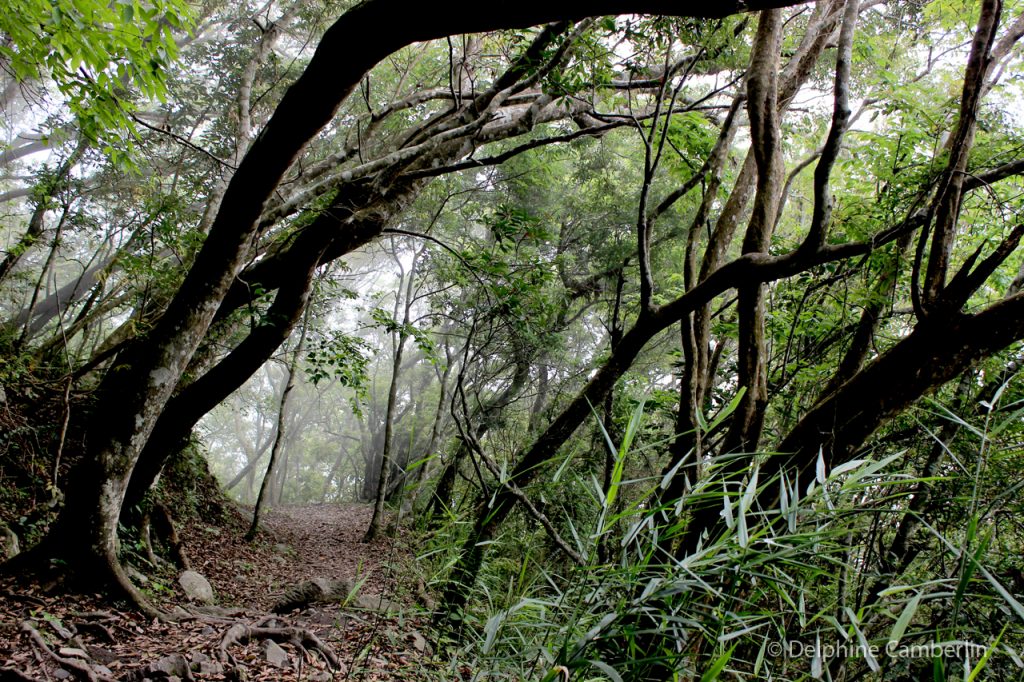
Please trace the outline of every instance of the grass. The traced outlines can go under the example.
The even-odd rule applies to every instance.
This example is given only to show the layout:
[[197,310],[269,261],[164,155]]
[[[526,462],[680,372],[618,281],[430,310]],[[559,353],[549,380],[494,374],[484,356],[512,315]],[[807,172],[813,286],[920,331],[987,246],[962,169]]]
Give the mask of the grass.
[[[606,490],[595,479],[559,466],[552,490],[574,491],[575,513],[560,517],[562,537],[572,537],[588,561],[582,568],[563,560],[523,518],[509,524],[484,572],[457,638],[447,643],[448,673],[469,667],[475,679],[555,680],[718,679],[883,679],[903,677],[964,680],[1020,678],[1024,665],[1018,652],[1024,644],[1024,607],[1013,594],[1024,586],[1024,573],[1012,584],[997,574],[1020,562],[1021,534],[999,532],[998,515],[1012,509],[1016,499],[997,483],[1004,475],[992,463],[1014,459],[1003,441],[1024,409],[1019,403],[1000,409],[990,406],[975,425],[943,411],[943,418],[962,421],[958,441],[940,444],[951,454],[937,475],[924,476],[912,470],[913,459],[904,450],[860,459],[826,472],[823,461],[810,488],[800,491],[787,478],[765,480],[755,465],[740,486],[723,491],[697,485],[690,495],[710,495],[719,503],[727,532],[686,557],[672,556],[666,538],[684,531],[686,502],[654,506],[650,503],[667,481],[651,477],[628,478],[640,453],[664,446],[661,442],[641,443],[644,404],[632,413],[618,445],[603,434],[616,459]],[[918,530],[911,537],[911,555],[901,568],[885,555],[900,523],[913,514]],[[454,534],[442,536],[428,554],[441,574],[453,556]],[[922,514],[908,512],[913,493],[930,489],[939,499]],[[758,493],[771,485],[781,490],[779,506],[760,509]],[[597,562],[599,542],[615,547],[606,563]],[[722,461],[705,462],[710,478]]]

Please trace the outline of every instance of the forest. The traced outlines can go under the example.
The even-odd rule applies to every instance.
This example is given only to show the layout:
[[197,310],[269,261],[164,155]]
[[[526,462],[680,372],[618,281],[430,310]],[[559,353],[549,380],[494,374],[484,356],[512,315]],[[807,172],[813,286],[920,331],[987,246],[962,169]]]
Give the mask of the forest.
[[409,3],[392,0],[8,0],[0,32],[0,680],[586,680],[1024,680],[1024,218],[1024,3],[1017,0],[630,0]]

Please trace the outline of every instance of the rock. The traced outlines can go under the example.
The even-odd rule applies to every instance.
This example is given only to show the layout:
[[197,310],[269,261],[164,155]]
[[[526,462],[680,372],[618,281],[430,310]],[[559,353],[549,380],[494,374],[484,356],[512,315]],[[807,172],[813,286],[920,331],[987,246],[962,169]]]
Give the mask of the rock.
[[380,595],[366,594],[358,593],[350,602],[353,606],[368,611],[372,611],[382,613],[397,613],[401,611],[402,606]]
[[319,671],[311,674],[308,678],[311,682],[329,682],[334,678],[331,674],[325,671]]
[[20,545],[18,537],[11,529],[2,522],[0,522],[0,538],[4,547],[3,556],[7,559],[12,559],[20,553]]
[[287,653],[275,642],[271,640],[266,640],[264,648],[265,658],[268,663],[280,668],[287,668],[289,663],[289,658]]
[[130,579],[135,582],[142,585],[147,584],[149,581],[148,577],[132,566],[127,566],[126,571]]
[[110,668],[104,665],[93,665],[93,671],[99,675],[103,675],[109,677],[113,677],[113,673]]
[[418,631],[411,631],[409,636],[416,651],[422,653],[426,651],[428,647],[428,642]]
[[196,671],[200,674],[208,676],[222,675],[224,671],[223,665],[218,662],[212,661],[200,662]]
[[68,679],[72,677],[70,672],[62,668],[58,668],[58,669],[54,671],[54,676],[58,679]]
[[202,675],[222,675],[224,671],[223,665],[213,660],[208,656],[200,652],[193,652],[191,655],[191,670]]
[[186,570],[180,576],[178,581],[187,596],[190,600],[202,602],[208,604],[212,604],[215,600],[212,587],[206,578],[197,572],[190,570]]
[[317,577],[289,587],[278,601],[272,608],[273,613],[281,614],[296,609],[304,609],[311,604],[329,599],[334,587],[332,582],[324,578]]
[[61,657],[72,658],[89,659],[87,654],[83,649],[68,647],[61,647],[58,652]]
[[162,673],[168,677],[174,676],[183,677],[188,677],[190,674],[189,664],[182,654],[173,654],[160,659],[149,666],[149,671],[153,673]]
[[203,627],[203,628],[200,632],[201,635],[207,636],[211,635],[216,634],[216,630],[211,626],[208,625]]

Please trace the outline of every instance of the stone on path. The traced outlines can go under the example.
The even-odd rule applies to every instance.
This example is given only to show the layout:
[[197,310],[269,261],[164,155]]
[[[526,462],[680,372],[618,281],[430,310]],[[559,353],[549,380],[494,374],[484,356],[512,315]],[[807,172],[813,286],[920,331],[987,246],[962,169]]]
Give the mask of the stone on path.
[[150,665],[149,669],[151,673],[161,673],[168,677],[172,676],[185,677],[189,675],[190,671],[188,662],[182,654],[173,654],[162,658]]
[[268,663],[280,668],[287,668],[289,665],[289,658],[287,652],[275,642],[268,639],[265,643],[265,658]]
[[202,602],[208,604],[212,604],[215,600],[212,588],[207,579],[196,571],[186,570],[180,576],[178,581],[187,596],[190,600]]

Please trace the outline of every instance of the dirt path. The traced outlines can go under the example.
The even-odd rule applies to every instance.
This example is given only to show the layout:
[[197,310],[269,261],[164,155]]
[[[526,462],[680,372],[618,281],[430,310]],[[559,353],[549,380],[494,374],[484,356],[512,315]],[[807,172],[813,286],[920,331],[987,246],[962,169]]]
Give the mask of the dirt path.
[[395,573],[407,556],[389,540],[382,539],[368,545],[361,542],[372,512],[368,505],[344,505],[324,504],[270,509],[263,519],[264,532],[257,544],[251,545],[242,539],[245,530],[198,526],[190,533],[193,568],[207,577],[224,603],[267,611],[287,586],[318,577],[333,580],[348,579],[356,582],[363,581],[362,592],[375,595],[383,593],[391,599],[395,586]]
[[[181,530],[193,569],[207,578],[216,593],[216,606],[200,608],[185,599],[173,568],[151,573],[141,587],[166,609],[188,609],[190,616],[168,623],[150,621],[123,605],[113,605],[96,595],[65,594],[59,588],[9,581],[0,584],[0,681],[82,679],[133,681],[151,680],[301,680],[315,682],[346,679],[384,680],[423,679],[435,669],[425,661],[429,646],[417,632],[426,616],[394,589],[409,578],[409,556],[399,541],[383,540],[368,545],[361,542],[371,511],[366,505],[314,505],[270,510],[265,519],[265,531],[255,544],[244,543],[245,519],[241,516],[223,527],[196,522]],[[343,608],[338,604],[316,604],[303,611],[275,617],[267,613],[287,587],[312,578],[361,581],[363,594],[381,595],[404,604],[401,614]],[[280,633],[315,635],[330,653],[322,656],[311,638],[299,646]],[[273,630],[281,641],[280,650],[268,645],[265,635]]]

